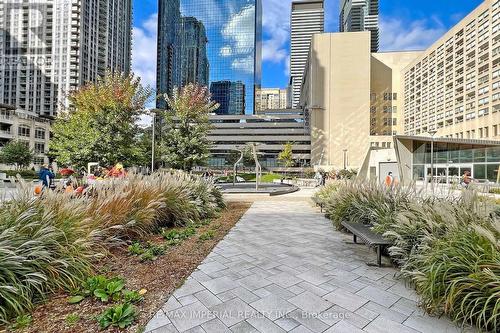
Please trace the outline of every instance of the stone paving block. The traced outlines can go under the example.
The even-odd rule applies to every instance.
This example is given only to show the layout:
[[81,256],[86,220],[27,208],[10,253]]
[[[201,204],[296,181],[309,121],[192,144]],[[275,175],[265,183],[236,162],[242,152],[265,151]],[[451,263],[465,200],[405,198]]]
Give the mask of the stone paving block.
[[262,288],[267,286],[268,285],[272,284],[272,282],[255,274],[254,274],[247,277],[237,280],[237,283],[243,287],[248,289],[250,290],[254,290]]
[[205,263],[199,266],[198,269],[205,273],[209,275],[215,272],[227,269],[228,267],[216,261],[212,261],[214,262]]
[[449,321],[443,318],[430,317],[430,316],[423,314],[418,314],[414,313],[416,314],[411,315],[407,320],[403,322],[404,325],[412,328],[423,333],[432,333],[436,332],[449,333],[458,333],[462,331]]
[[206,289],[196,280],[191,278],[186,280],[184,284],[178,289],[175,291],[173,295],[178,299],[185,296],[190,295],[191,295],[197,292]]
[[[419,332],[407,326],[401,324],[379,316],[374,320],[369,323],[363,330],[369,333],[385,333],[389,332],[394,333],[419,333]],[[438,330],[434,332],[439,332]]]
[[[396,322],[401,323],[408,318],[408,315],[399,312],[386,307],[372,301],[370,301],[361,308],[356,311],[359,314],[369,319],[372,315],[369,313],[363,312],[363,310],[367,310],[380,316],[385,318]],[[367,314],[370,316],[365,316]]]
[[208,309],[200,302],[194,303],[172,311],[168,312],[168,316],[175,328],[181,332],[185,331],[192,328],[200,325],[207,321],[213,319]]
[[230,300],[237,297],[236,296],[232,291],[227,291],[217,294],[216,297],[217,297],[223,302]]
[[332,326],[340,321],[344,321],[356,327],[361,329],[367,325],[371,320],[368,319],[356,313],[349,311],[348,310],[336,305],[322,313],[320,315],[318,318],[330,326]]
[[231,278],[226,276],[223,276],[218,278],[207,281],[201,282],[204,286],[214,294],[218,294],[235,288],[238,287],[238,283],[237,283],[232,279]]
[[271,294],[275,295],[286,300],[287,300],[297,295],[287,289],[281,287],[275,284],[271,284],[271,285],[265,287],[265,291],[266,290]]
[[290,291],[296,295],[297,295],[304,292],[306,290],[304,289],[299,286],[300,284],[296,285],[295,285],[286,289],[289,291]]
[[301,325],[295,328],[291,331],[289,332],[292,333],[313,333],[312,331],[305,327]]
[[292,304],[283,299],[271,294],[271,295],[249,304],[257,310],[266,317],[273,321],[279,318],[284,316],[293,311],[296,307]]
[[182,303],[181,305],[174,296],[171,296],[168,300],[163,306],[162,309],[164,312],[168,312],[179,308],[182,307]]
[[351,311],[355,311],[369,301],[369,300],[365,298],[345,290],[340,287],[332,292],[322,297],[327,300],[346,309]]
[[271,295],[271,291],[270,293],[264,286],[264,288],[256,289],[258,290],[253,290],[252,293],[253,293],[261,298],[263,298]]
[[151,331],[144,331],[147,333],[178,333],[178,331],[172,324],[168,324],[170,325],[163,326]]
[[297,321],[291,318],[286,317],[282,317],[274,321],[274,323],[275,323],[287,332],[300,325]]
[[229,328],[225,325],[217,318],[216,318],[202,324],[201,327],[208,333],[212,332],[223,333],[229,333],[231,332]]
[[285,288],[291,287],[292,286],[303,281],[303,280],[287,272],[283,272],[281,273],[276,275],[270,276],[266,279],[273,283]]
[[365,333],[364,331],[352,325],[346,321],[342,320],[337,323],[327,330],[325,333]]
[[259,331],[247,322],[245,321],[242,322],[237,324],[232,327],[231,328],[231,332],[236,333],[260,333]]
[[195,327],[183,332],[184,333],[206,333],[204,329],[200,326],[197,326]]
[[387,291],[405,298],[414,301],[418,301],[418,297],[415,291],[409,287],[406,287],[404,283],[396,283],[391,287],[387,290]]
[[145,332],[149,332],[164,326],[171,324],[171,322],[166,313],[166,312],[161,309],[150,319],[150,320],[145,328]]
[[209,309],[225,324],[225,325],[229,327],[234,325],[247,319],[253,317],[257,315],[257,311],[246,303],[238,298],[233,299],[225,302],[214,306]]
[[386,307],[390,307],[400,299],[400,296],[390,293],[378,288],[370,286],[368,286],[355,293],[358,295]]
[[208,308],[209,308],[215,305],[222,303],[222,301],[208,290],[204,290],[195,294],[194,295],[200,302]]
[[313,332],[322,332],[328,328],[329,326],[322,321],[317,318],[319,317],[315,314],[310,314],[301,310],[297,309],[290,313],[287,317],[293,319],[308,329]]
[[247,303],[250,303],[255,301],[259,299],[260,297],[256,295],[247,289],[242,287],[238,287],[230,291],[234,294],[234,295]]
[[332,277],[327,274],[327,271],[318,269],[319,270],[310,270],[297,275],[297,277],[310,283],[314,285],[320,285],[330,280]]
[[187,295],[187,296],[179,298],[178,299],[179,303],[183,306],[191,304],[196,302],[199,300],[193,295]]
[[418,309],[418,304],[414,301],[405,298],[401,298],[393,305],[392,305],[390,309],[406,315],[409,316],[413,313]]
[[318,296],[322,296],[327,294],[328,293],[332,291],[330,290],[326,290],[318,286],[316,286],[308,282],[302,282],[297,285],[304,290],[308,291]]
[[320,313],[331,307],[333,304],[310,292],[307,291],[288,300],[288,301],[296,306],[300,309],[312,314],[315,313]]
[[266,318],[261,316],[259,317],[255,317],[247,319],[247,322],[251,324],[254,327],[260,332],[271,333],[284,333],[285,331],[280,327],[273,322]]

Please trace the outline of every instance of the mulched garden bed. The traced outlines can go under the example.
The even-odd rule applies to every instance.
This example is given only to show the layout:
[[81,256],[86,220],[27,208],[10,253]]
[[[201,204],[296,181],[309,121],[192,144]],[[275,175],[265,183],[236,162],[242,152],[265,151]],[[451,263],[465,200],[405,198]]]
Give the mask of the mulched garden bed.
[[[127,289],[134,290],[147,289],[143,301],[135,305],[138,315],[133,325],[121,330],[111,328],[101,331],[95,317],[114,304],[104,304],[92,298],[87,298],[78,304],[68,304],[69,295],[61,293],[50,298],[48,302],[36,308],[32,315],[32,321],[28,328],[15,332],[43,333],[58,332],[142,332],[147,323],[169,297],[174,290],[183,284],[185,280],[238,221],[252,204],[232,201],[222,213],[208,225],[204,225],[196,229],[196,234],[177,245],[171,247],[154,261],[144,262],[137,256],[130,255],[127,247],[120,248],[113,251],[112,255],[101,261],[98,265],[98,273],[111,277],[119,276],[125,279]],[[166,241],[159,235],[153,235],[148,239],[142,241],[160,244]],[[213,229],[213,238],[201,240],[199,236]],[[72,324],[68,319],[68,315],[74,319]]]

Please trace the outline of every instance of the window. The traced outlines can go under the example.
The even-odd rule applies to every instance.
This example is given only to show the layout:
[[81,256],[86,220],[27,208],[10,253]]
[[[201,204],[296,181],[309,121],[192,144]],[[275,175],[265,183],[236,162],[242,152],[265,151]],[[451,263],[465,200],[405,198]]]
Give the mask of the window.
[[397,100],[397,93],[393,93],[392,98],[393,100]]
[[43,157],[35,157],[33,161],[34,164],[40,166],[44,164],[45,162],[45,158]]
[[41,128],[36,128],[35,131],[35,138],[38,139],[45,139],[46,137],[45,133],[46,135],[45,129]]
[[45,152],[45,144],[43,143],[37,143],[39,142],[35,143],[35,153],[40,154],[44,154]]
[[30,137],[30,127],[24,126],[22,125],[18,127],[18,136],[29,137]]

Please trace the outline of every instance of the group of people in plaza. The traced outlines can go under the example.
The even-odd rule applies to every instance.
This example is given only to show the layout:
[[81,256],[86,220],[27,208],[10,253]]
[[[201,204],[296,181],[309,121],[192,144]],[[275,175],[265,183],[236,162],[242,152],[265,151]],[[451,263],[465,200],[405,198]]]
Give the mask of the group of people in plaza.
[[[118,178],[123,178],[127,176],[127,171],[121,163],[118,163],[114,166],[109,168],[99,167],[91,174],[89,174],[84,170],[77,174],[76,172],[69,168],[61,169],[60,174],[64,177],[61,181],[61,186],[58,188],[67,193],[78,195],[85,194],[88,188],[99,181],[103,181],[107,179]],[[52,166],[46,165],[42,165],[38,173],[40,184],[35,187],[35,194],[39,195],[46,190],[55,190],[57,188],[55,181],[56,175]]]

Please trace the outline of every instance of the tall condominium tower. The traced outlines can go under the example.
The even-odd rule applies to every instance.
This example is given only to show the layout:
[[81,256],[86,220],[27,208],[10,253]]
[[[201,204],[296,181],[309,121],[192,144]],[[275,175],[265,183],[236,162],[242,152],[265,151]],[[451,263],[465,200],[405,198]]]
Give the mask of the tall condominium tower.
[[378,52],[379,46],[379,0],[342,0],[340,4],[339,31],[342,32],[348,32],[371,31],[371,52]]
[[240,115],[244,114],[245,110],[246,102],[245,95],[245,84],[240,81],[219,81],[215,82],[212,82],[210,86],[210,93],[212,94],[212,98],[220,104],[217,114],[222,115]]
[[[228,108],[221,107],[217,112],[230,114],[253,113],[255,94],[261,83],[262,13],[261,0],[159,0],[157,90],[159,94],[171,94],[174,87],[179,87],[192,82],[207,86],[212,91],[218,93],[211,98]],[[231,98],[227,96],[239,95],[240,89],[244,89],[244,98]],[[157,105],[160,109],[166,107],[164,99],[159,99]],[[238,102],[228,104],[229,100]],[[221,90],[227,89],[226,94]]]
[[68,106],[68,93],[84,83],[94,81],[108,70],[124,72],[129,72],[131,57],[131,29],[132,7],[131,0],[88,0],[84,1],[74,0],[5,0],[0,2],[0,102],[43,115],[53,116],[60,110]]
[[313,34],[324,32],[324,0],[306,0],[304,1],[296,1],[292,2],[291,15],[291,46],[290,69],[292,92],[291,101],[294,108],[298,106],[301,92],[301,88],[304,70],[307,62],[309,51],[311,38]]

